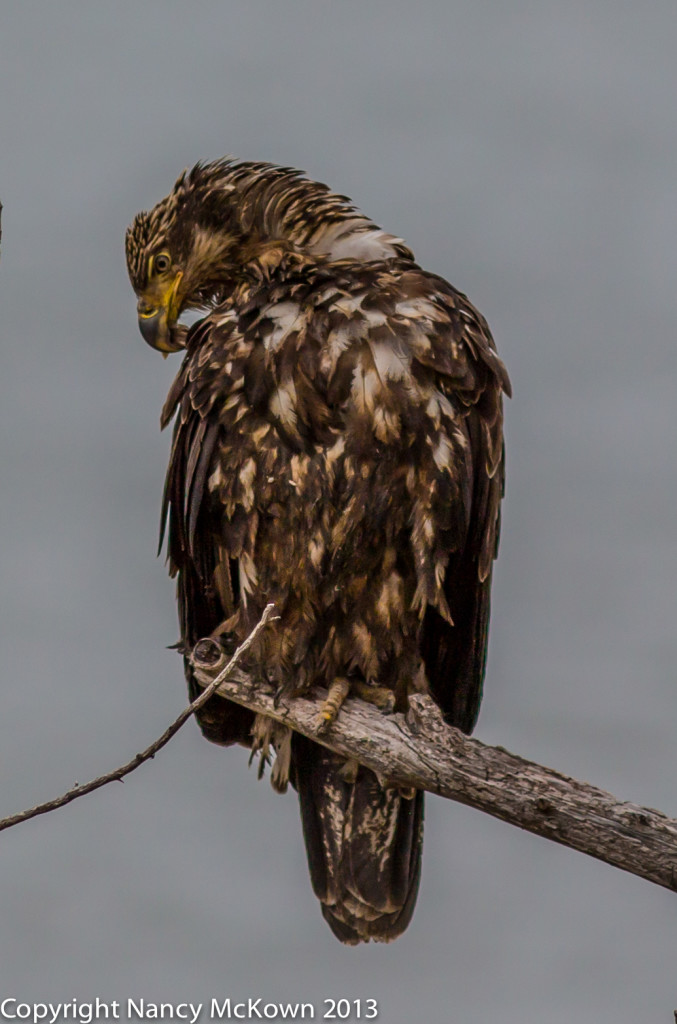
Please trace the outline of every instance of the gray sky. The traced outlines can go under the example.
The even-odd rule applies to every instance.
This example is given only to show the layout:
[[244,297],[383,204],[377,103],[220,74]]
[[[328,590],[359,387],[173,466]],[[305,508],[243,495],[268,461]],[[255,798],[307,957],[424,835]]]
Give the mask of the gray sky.
[[[0,288],[0,523],[0,649],[5,683],[0,728],[0,814],[16,811],[118,764],[159,733],[185,700],[180,661],[165,647],[177,638],[173,589],[154,553],[168,438],[159,434],[159,412],[178,360],[161,361],[139,338],[122,240],[131,216],[163,196],[186,164],[227,154],[294,165],[352,197],[373,219],[406,238],[422,263],[466,291],[488,318],[515,386],[507,412],[508,484],[485,702],[476,735],[676,816],[675,776],[676,408],[677,12],[673,2],[453,3],[196,2],[5,3],[0,14],[0,193],[5,208]],[[0,842],[0,995],[25,999],[208,999],[260,995],[277,1000],[377,997],[383,1024],[505,1021],[592,1024],[668,1021],[677,1005],[677,901],[670,893],[459,806],[429,798],[422,888],[414,923],[394,946],[342,949],[326,928],[309,885],[296,803],[257,783],[242,751],[213,748],[191,724],[155,761],[122,784],[2,835]]]

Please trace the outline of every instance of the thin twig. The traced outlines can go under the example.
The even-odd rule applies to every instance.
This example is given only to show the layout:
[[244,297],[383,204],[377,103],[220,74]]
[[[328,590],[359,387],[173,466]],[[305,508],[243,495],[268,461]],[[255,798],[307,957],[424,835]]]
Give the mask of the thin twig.
[[274,604],[268,604],[260,620],[251,633],[237,649],[224,668],[190,705],[185,708],[177,718],[158,739],[127,763],[119,768],[82,785],[77,785],[60,797],[0,820],[0,831],[4,830],[37,816],[52,811],[113,781],[120,781],[146,761],[153,758],[158,751],[168,743],[184,724],[215,692],[218,686],[226,680],[237,665],[241,657],[252,644],[270,620],[274,610]]

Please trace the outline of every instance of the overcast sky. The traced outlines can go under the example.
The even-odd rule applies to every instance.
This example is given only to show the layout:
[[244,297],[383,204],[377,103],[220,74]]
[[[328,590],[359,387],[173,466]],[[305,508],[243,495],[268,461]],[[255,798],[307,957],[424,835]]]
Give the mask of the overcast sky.
[[[42,4],[5,3],[0,14],[0,193],[4,206],[0,298],[0,649],[4,684],[0,722],[0,815],[19,810],[119,764],[160,733],[186,700],[180,661],[167,647],[177,639],[173,586],[154,550],[169,439],[159,433],[159,412],[180,357],[163,361],[141,341],[124,263],[123,232],[135,213],[162,198],[185,165],[226,154],[294,165],[351,197],[377,222],[408,240],[421,263],[461,287],[487,316],[515,386],[507,411],[508,480],[484,703],[477,736],[676,816],[677,401],[677,10],[673,1],[473,2],[139,2]],[[383,1024],[485,1024],[623,1024],[670,1021],[677,1004],[677,896],[461,806],[429,798],[420,904],[407,934],[393,945],[343,949],[322,920],[308,879],[295,796],[278,797],[248,769],[246,753],[208,745],[191,722],[157,759],[121,784],[3,834],[0,840],[0,996],[27,1000],[268,998],[280,1001],[376,997]]]

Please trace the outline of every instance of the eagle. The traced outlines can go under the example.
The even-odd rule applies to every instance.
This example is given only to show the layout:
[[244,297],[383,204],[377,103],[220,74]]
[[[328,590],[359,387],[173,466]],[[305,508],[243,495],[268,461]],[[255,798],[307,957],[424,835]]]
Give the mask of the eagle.
[[[486,661],[492,564],[497,551],[504,470],[502,394],[510,395],[510,382],[485,320],[461,291],[419,266],[405,242],[376,226],[350,200],[292,168],[228,159],[195,165],[151,211],[138,213],[126,234],[126,256],[142,337],[164,355],[182,350],[184,357],[161,414],[162,428],[176,419],[163,503],[160,548],[166,531],[169,573],[176,578],[181,642],[190,699],[201,692],[188,656],[198,640],[211,635],[231,650],[248,636],[271,601],[278,615],[253,649],[246,669],[284,697],[328,690],[319,717],[327,730],[350,694],[388,711],[407,712],[410,694],[430,693],[448,723],[470,734],[478,716]],[[393,940],[405,930],[413,914],[420,879],[424,793],[404,788],[245,708],[215,695],[196,715],[203,734],[218,745],[241,744],[273,764],[270,778],[276,790],[297,789],[312,886],[331,930],[342,943]],[[179,321],[186,310],[203,313],[190,327]]]

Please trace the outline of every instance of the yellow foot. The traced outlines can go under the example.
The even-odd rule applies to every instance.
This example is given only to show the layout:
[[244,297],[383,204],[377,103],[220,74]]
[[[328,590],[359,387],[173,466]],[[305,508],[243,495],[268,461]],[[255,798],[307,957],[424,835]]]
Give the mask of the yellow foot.
[[341,707],[350,692],[350,684],[348,680],[344,678],[338,678],[333,681],[329,688],[328,695],[322,706],[318,718],[318,727],[320,732],[325,732],[336,718]]
[[362,681],[354,681],[352,684],[352,691],[363,700],[389,713],[393,713],[396,698],[394,693],[387,688],[368,684]]

